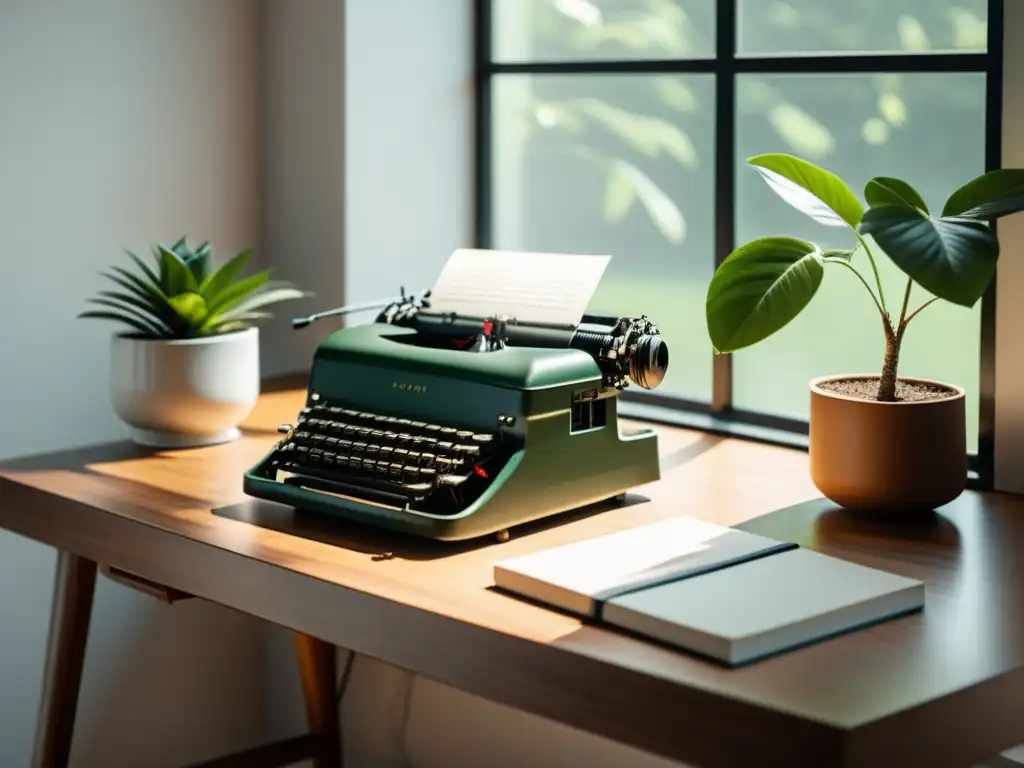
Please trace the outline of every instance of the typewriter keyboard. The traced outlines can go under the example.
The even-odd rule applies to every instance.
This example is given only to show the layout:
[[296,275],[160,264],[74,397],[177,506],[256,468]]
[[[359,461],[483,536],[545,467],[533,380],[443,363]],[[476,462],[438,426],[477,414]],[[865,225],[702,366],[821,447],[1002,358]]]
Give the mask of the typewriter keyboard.
[[485,488],[491,473],[488,467],[495,458],[499,435],[468,430],[324,404],[304,408],[297,423],[279,446],[274,458],[277,469],[286,473],[286,481],[319,490],[402,507],[414,505],[418,508],[440,513],[457,511]]

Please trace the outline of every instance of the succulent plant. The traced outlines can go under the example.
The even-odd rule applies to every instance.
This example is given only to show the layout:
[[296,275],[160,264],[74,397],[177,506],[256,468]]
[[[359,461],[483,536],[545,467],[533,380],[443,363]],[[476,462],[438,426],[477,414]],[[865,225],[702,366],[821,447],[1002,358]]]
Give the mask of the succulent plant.
[[134,272],[116,265],[102,275],[117,285],[117,290],[102,290],[87,301],[100,308],[83,311],[77,317],[117,321],[128,327],[131,334],[137,337],[157,339],[188,338],[227,333],[245,328],[256,321],[271,318],[267,308],[278,303],[311,295],[288,282],[271,280],[271,270],[264,270],[242,278],[241,273],[252,254],[252,248],[236,253],[218,269],[214,269],[212,246],[206,241],[193,250],[184,236],[171,246],[157,245],[151,250],[155,265],[149,265],[130,251],[125,251],[137,268]]

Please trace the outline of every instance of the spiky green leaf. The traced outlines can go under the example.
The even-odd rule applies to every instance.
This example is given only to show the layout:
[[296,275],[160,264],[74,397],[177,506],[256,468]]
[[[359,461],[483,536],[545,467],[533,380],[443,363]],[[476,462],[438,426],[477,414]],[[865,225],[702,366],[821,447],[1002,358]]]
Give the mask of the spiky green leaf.
[[243,299],[230,310],[223,313],[223,317],[227,318],[250,312],[260,308],[286,301],[299,299],[309,296],[308,293],[293,287],[279,287],[257,292]]
[[153,270],[131,251],[125,249],[125,252],[136,264],[140,269],[147,280],[154,286],[158,286],[160,281],[158,276]]
[[105,273],[101,274],[149,304],[155,314],[171,327],[176,327],[178,319],[176,314],[168,305],[166,296],[159,287],[148,283],[137,276],[118,266],[110,268],[117,274]]
[[186,261],[186,265],[191,272],[198,288],[211,274],[212,256],[209,252],[199,253],[198,252]]
[[90,310],[78,314],[77,318],[87,318],[111,320],[125,324],[141,334],[148,337],[153,335],[151,329],[147,326],[134,318],[122,313],[107,311],[96,311]]
[[270,270],[264,270],[255,274],[237,281],[228,286],[217,294],[216,298],[212,299],[209,305],[209,310],[211,314],[224,312],[232,308],[243,299],[268,282],[270,275]]
[[156,337],[168,336],[172,331],[158,319],[154,319],[152,315],[141,312],[136,308],[122,302],[105,297],[98,296],[89,298],[86,302],[93,304],[110,308],[127,317],[131,317],[139,323],[147,328],[149,335]]
[[208,276],[199,287],[199,291],[209,304],[214,304],[222,292],[233,283],[252,255],[252,249],[245,249],[232,257],[217,270]]
[[158,246],[161,258],[161,271],[160,276],[162,289],[169,297],[186,292],[198,292],[198,284],[193,274],[178,254],[163,246]]
[[170,333],[173,329],[166,319],[166,313],[157,313],[151,303],[135,294],[104,290],[98,292],[97,296],[131,307],[155,325]]

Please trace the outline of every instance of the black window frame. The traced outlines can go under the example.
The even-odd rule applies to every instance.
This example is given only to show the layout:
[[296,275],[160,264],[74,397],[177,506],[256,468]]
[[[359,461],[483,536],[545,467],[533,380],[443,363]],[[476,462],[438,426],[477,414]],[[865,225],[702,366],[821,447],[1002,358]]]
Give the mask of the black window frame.
[[[716,53],[713,58],[685,60],[598,60],[495,62],[492,55],[492,0],[474,0],[475,142],[475,206],[474,237],[476,248],[492,248],[492,165],[491,94],[493,78],[508,74],[570,74],[631,73],[635,74],[702,73],[715,75],[715,127],[716,135],[714,225],[716,266],[735,248],[735,87],[737,75],[751,73],[771,74],[983,73],[986,77],[985,112],[985,170],[999,168],[1002,151],[1003,54],[1004,0],[988,0],[987,49],[979,53],[888,53],[737,57],[737,0],[718,0],[716,11]],[[714,355],[712,401],[707,403],[653,393],[634,394],[628,391],[622,394],[624,415],[805,450],[808,442],[808,421],[732,407],[732,355]],[[990,491],[994,475],[996,278],[981,299],[978,451],[969,456],[968,487]]]

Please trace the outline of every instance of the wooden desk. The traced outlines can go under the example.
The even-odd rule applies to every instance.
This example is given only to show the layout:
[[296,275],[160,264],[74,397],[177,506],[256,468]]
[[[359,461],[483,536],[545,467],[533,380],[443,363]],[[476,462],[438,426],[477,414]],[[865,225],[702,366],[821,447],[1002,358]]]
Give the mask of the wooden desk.
[[[410,539],[330,518],[314,517],[244,497],[240,474],[269,448],[278,422],[291,421],[300,406],[301,390],[266,393],[246,424],[244,439],[230,445],[156,454],[128,445],[111,445],[8,463],[0,474],[0,526],[56,547],[63,554],[40,734],[53,751],[40,764],[61,765],[68,745],[96,563],[290,627],[306,638],[307,672],[333,676],[322,649],[341,645],[475,694],[697,766],[968,766],[1024,739],[1024,500],[968,493],[937,515],[910,525],[865,521],[814,500],[803,453],[667,428],[661,430],[662,481],[639,489],[625,508],[578,514],[513,532],[511,541],[445,545]],[[509,597],[490,588],[494,560],[683,513],[743,527],[928,582],[926,611],[733,671]],[[331,742],[324,700],[310,684],[311,725]],[[336,764],[337,755],[321,755],[320,765]]]

